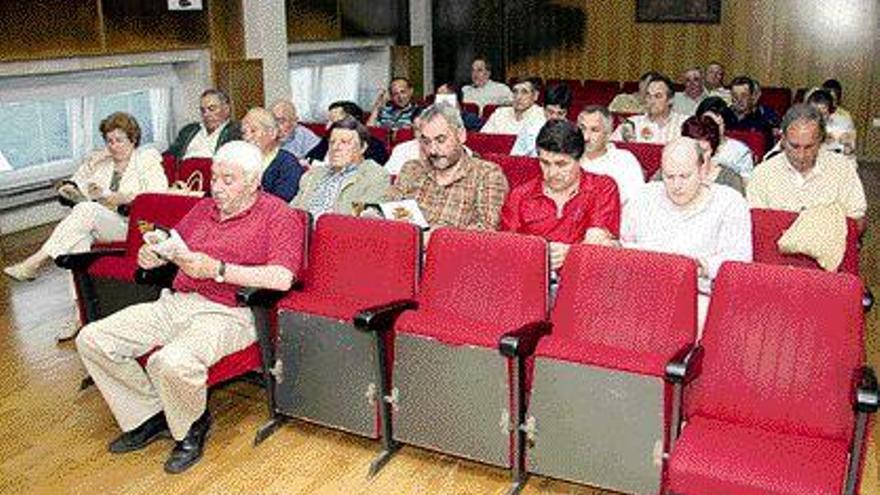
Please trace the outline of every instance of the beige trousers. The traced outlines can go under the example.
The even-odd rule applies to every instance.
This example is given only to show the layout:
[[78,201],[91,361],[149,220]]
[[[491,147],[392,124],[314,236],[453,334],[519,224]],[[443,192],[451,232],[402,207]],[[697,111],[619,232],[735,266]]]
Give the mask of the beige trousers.
[[69,254],[89,251],[94,241],[110,242],[126,240],[128,222],[126,218],[111,210],[94,202],[83,202],[74,206],[69,215],[59,223],[41,249],[53,258],[63,254]]
[[[177,440],[183,439],[194,421],[200,417],[206,408],[207,396],[206,384],[208,368],[222,358],[255,342],[256,336],[253,318],[249,309],[230,307],[210,301],[195,293],[175,293],[165,290],[157,301],[130,306],[83,328],[75,341],[84,365],[108,404],[122,430],[130,431],[158,412],[164,411],[172,436]],[[135,360],[157,346],[164,346],[151,355],[145,369]]]

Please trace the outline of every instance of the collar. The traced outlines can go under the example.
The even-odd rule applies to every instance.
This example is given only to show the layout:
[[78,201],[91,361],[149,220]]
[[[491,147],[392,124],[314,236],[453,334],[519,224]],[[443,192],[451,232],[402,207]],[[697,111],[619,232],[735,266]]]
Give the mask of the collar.
[[[534,184],[529,192],[528,197],[531,199],[545,198],[551,201],[554,200],[544,192],[544,183],[543,178],[539,177],[534,180]],[[565,201],[566,204],[574,198],[585,192],[587,188],[586,179],[587,181],[587,172],[582,171],[578,184],[578,186]]]
[[824,152],[820,149],[813,167],[805,174],[803,174],[799,171],[795,169],[788,159],[787,155],[782,151],[784,157],[785,170],[800,180],[806,181],[811,180],[818,176],[821,176],[825,171],[824,161],[823,156]]
[[230,123],[230,119],[227,119],[218,126],[213,132],[213,133],[208,131],[203,122],[200,122],[200,124],[201,130],[205,131],[206,135],[210,136],[216,133],[222,132],[223,129]]
[[715,197],[715,188],[713,184],[706,184],[706,196],[701,204],[691,208],[683,208],[673,203],[666,193],[665,187],[660,187],[661,197],[661,207],[671,214],[676,215],[686,220],[691,218],[701,213],[709,208]]

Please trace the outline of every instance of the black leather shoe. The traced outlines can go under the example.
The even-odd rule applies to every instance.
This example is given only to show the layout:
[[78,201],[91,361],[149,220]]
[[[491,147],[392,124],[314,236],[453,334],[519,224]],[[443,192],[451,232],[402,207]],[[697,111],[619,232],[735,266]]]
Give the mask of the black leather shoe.
[[160,412],[145,421],[135,429],[122,434],[110,443],[108,447],[110,452],[115,453],[124,453],[142,449],[157,439],[161,437],[169,435],[168,425],[165,418],[164,413]]
[[211,419],[207,410],[200,418],[193,423],[189,431],[184,439],[177,442],[164,466],[166,472],[172,474],[179,474],[198,462],[202,457],[204,445],[210,425]]

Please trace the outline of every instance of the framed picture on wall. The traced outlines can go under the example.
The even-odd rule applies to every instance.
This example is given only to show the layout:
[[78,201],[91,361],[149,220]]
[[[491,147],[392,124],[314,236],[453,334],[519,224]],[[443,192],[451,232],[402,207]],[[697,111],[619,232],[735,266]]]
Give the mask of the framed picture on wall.
[[721,0],[636,0],[636,22],[688,23],[720,23],[721,13]]

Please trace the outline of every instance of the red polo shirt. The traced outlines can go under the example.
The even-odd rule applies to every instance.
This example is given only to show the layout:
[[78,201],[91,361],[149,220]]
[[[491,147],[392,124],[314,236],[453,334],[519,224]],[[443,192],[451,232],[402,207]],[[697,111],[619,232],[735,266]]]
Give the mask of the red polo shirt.
[[[296,276],[301,268],[304,227],[295,213],[288,205],[278,198],[260,191],[256,202],[247,210],[233,217],[221,221],[219,211],[213,199],[207,198],[199,203],[174,227],[193,252],[201,252],[230,264],[249,266],[279,265],[288,269]],[[180,270],[174,281],[174,289],[183,292],[196,292],[208,299],[229,306],[235,306],[238,287],[227,283],[220,284],[211,279],[194,279]]]
[[603,228],[616,237],[619,236],[620,216],[620,203],[617,185],[610,177],[582,172],[578,191],[565,204],[561,216],[557,218],[557,210],[555,202],[543,193],[543,177],[538,177],[517,187],[511,191],[503,207],[501,217],[501,230],[540,236],[550,241],[572,244],[582,242],[587,230],[594,227]]

